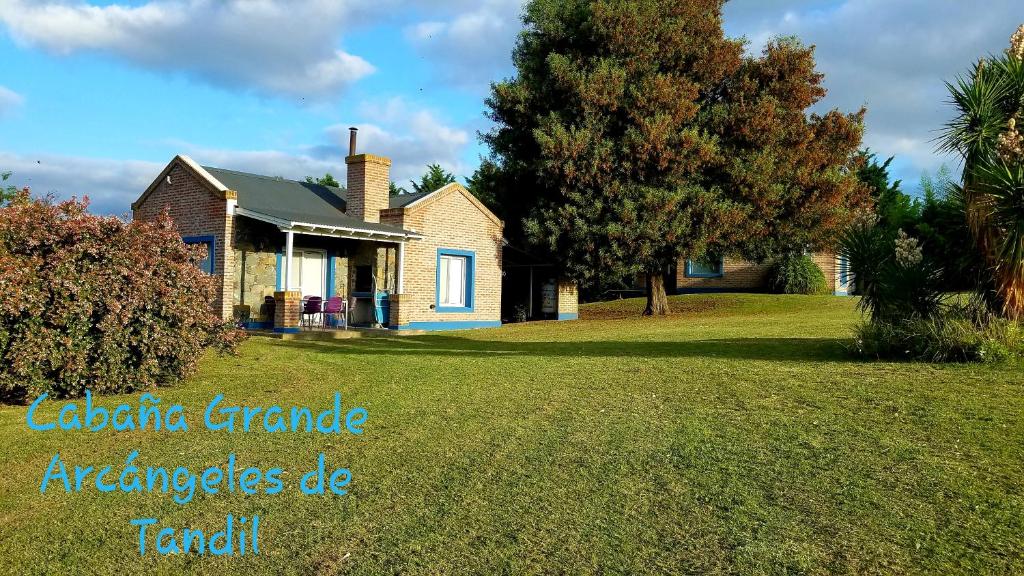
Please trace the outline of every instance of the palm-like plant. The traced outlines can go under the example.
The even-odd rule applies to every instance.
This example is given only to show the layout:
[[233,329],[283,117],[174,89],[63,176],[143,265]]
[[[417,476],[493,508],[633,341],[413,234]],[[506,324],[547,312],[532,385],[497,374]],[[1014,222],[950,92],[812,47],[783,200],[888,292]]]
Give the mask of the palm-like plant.
[[1011,39],[1011,47],[1005,54],[980,60],[969,75],[947,84],[958,114],[946,127],[941,146],[942,151],[959,153],[965,162],[962,186],[967,221],[991,275],[992,305],[1009,318],[1024,318],[1024,139],[1018,131],[1017,124],[1024,124],[1024,24]]

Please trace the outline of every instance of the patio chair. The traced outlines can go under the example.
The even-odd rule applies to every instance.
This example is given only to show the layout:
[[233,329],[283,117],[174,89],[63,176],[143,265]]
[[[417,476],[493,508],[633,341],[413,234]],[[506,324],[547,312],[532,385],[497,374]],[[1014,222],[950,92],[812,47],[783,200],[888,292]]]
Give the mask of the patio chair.
[[323,321],[325,328],[328,323],[328,319],[336,320],[330,323],[331,327],[338,327],[337,319],[340,318],[345,330],[348,328],[347,315],[347,303],[344,298],[337,296],[332,296],[325,302],[323,310]]
[[321,297],[317,296],[313,296],[303,300],[301,319],[300,324],[305,324],[308,322],[309,327],[312,328],[314,323],[319,317],[322,322],[323,305],[323,301]]

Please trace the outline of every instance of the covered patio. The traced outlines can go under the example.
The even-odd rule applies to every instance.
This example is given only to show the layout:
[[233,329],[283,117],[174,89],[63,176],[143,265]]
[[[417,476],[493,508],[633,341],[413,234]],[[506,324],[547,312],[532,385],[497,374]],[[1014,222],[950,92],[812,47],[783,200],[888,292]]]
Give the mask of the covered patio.
[[[233,311],[237,322],[249,329],[296,333],[309,321],[327,328],[342,327],[382,328],[390,324],[389,310],[393,297],[405,291],[405,248],[407,243],[423,240],[423,235],[390,225],[359,220],[345,214],[339,207],[344,205],[344,190],[307,183],[280,180],[213,168],[206,168],[217,180],[238,191],[238,202],[233,208],[231,237]],[[323,314],[303,314],[303,299],[343,302],[343,312],[326,318]]]

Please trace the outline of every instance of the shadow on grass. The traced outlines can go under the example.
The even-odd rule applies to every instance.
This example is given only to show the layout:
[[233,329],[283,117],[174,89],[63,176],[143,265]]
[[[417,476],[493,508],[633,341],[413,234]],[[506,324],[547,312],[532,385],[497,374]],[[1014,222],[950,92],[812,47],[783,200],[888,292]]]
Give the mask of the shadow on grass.
[[409,356],[577,357],[588,358],[700,358],[711,359],[812,362],[855,362],[843,340],[820,338],[751,338],[674,341],[518,342],[481,340],[451,336],[426,336],[338,341],[289,341],[273,340],[272,345],[290,349],[299,349],[326,354],[343,354]]

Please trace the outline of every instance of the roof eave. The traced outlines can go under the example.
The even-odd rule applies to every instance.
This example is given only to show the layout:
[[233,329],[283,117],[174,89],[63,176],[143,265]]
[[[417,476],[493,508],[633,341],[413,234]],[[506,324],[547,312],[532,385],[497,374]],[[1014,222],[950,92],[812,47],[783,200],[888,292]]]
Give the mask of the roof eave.
[[362,240],[378,240],[394,242],[406,242],[412,240],[423,240],[422,235],[406,231],[398,232],[389,232],[342,226],[335,226],[294,221],[281,218],[246,209],[241,207],[236,207],[236,214],[276,225],[284,232],[289,231],[309,235]]

